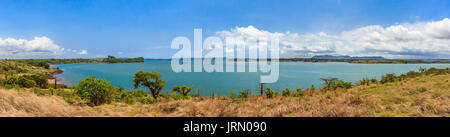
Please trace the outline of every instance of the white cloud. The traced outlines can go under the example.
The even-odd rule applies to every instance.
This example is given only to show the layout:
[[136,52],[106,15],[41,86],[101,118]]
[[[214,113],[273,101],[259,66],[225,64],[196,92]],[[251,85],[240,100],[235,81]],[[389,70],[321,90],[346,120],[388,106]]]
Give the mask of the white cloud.
[[[258,39],[258,37],[280,36],[280,51],[282,57],[298,57],[307,54],[317,55],[324,54],[349,55],[352,56],[382,56],[390,58],[450,58],[450,20],[447,18],[439,21],[423,22],[408,24],[393,25],[385,28],[378,25],[367,26],[344,32],[337,35],[330,35],[322,32],[317,34],[300,34],[287,32],[285,33],[270,32],[258,29],[252,26],[244,27],[237,27],[228,31],[220,31],[216,34],[223,38],[230,37],[237,38]],[[246,41],[236,41],[246,43]]]
[[83,55],[87,54],[87,50],[82,50],[77,54]]
[[0,38],[0,56],[13,57],[33,56],[46,55],[58,55],[63,53],[64,49],[60,47],[60,46],[56,44],[50,39],[44,36],[45,37],[35,37],[34,39],[30,40],[19,39],[11,38]]
[[63,48],[60,46],[54,43],[50,38],[44,36],[42,37],[35,37],[34,39],[30,40],[11,38],[6,38],[4,39],[0,37],[0,57],[13,58],[22,58],[45,57],[55,57],[68,54],[78,54],[83,55],[87,54],[87,50],[82,50],[78,52],[78,50],[67,48]]

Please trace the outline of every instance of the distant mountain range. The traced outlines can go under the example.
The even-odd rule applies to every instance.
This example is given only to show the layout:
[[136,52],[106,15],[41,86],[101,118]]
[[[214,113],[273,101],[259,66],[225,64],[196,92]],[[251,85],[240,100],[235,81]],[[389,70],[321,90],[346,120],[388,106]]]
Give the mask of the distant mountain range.
[[326,55],[315,55],[317,56],[313,56],[312,58],[317,59],[358,59],[373,60],[386,60],[386,58],[379,56],[366,56],[358,57],[346,56],[342,56]]

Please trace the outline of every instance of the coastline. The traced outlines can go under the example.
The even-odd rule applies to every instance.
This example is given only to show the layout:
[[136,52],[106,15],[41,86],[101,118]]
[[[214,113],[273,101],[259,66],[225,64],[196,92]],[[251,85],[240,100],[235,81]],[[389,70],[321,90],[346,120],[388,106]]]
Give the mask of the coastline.
[[[311,58],[280,58],[276,60],[279,62],[310,62],[314,63],[331,62],[343,62],[359,64],[450,64],[450,61],[431,61],[415,60],[411,60],[391,59],[385,59],[381,60],[373,59],[329,59]],[[228,60],[241,61],[248,62],[253,61],[257,61],[260,59],[251,59],[245,58],[247,59],[230,59]],[[270,59],[268,59],[269,61],[270,63]]]

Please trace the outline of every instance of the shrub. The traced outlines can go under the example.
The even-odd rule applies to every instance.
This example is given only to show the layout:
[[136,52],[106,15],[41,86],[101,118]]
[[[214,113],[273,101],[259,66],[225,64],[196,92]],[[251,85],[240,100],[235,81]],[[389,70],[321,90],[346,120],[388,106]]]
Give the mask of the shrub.
[[155,99],[149,96],[145,97],[141,97],[137,98],[137,101],[143,104],[150,104],[154,102],[155,100]]
[[112,102],[114,95],[114,89],[112,85],[108,82],[102,79],[96,79],[95,76],[91,76],[93,77],[89,77],[84,80],[79,82],[79,83],[75,88],[76,93],[83,99],[88,99],[89,103],[96,106]]
[[35,74],[30,76],[32,80],[34,80],[36,82],[37,86],[39,86],[41,88],[48,88],[48,80],[46,75],[42,74]]
[[367,78],[363,78],[363,79],[358,81],[358,85],[369,85],[371,82],[372,81]]
[[40,62],[36,65],[39,67],[42,67],[46,69],[49,69],[50,67],[49,63],[44,62]]
[[[324,89],[329,90],[336,90],[338,88],[342,88],[347,89],[352,87],[352,86],[351,82],[346,82],[341,80],[335,79],[332,80],[325,84]],[[369,82],[369,80],[367,79],[362,81],[365,83]]]
[[388,73],[388,74],[382,76],[381,80],[379,81],[383,84],[385,83],[397,81],[397,76],[396,78],[395,74]]
[[230,96],[231,99],[235,99],[236,98],[236,94],[234,90],[232,90],[229,92]]
[[19,89],[20,87],[20,85],[16,84],[8,84],[4,86],[6,87],[4,88],[9,89],[14,89],[12,88],[16,89]]
[[446,74],[450,73],[449,69],[448,68],[444,69],[438,69],[433,67],[431,68],[430,68],[423,72],[427,75],[433,75],[431,74],[437,75]]
[[192,89],[191,87],[183,86],[175,86],[172,90],[172,92],[175,92],[180,94],[186,97],[188,96],[188,94]]
[[264,91],[265,93],[267,98],[273,98],[275,95],[275,91],[270,88],[268,88]]
[[411,78],[413,78],[418,76],[421,74],[419,72],[411,71],[410,71],[406,73],[406,77]]
[[6,80],[4,79],[0,79],[0,86],[5,86],[6,82]]
[[300,88],[297,88],[296,92],[297,91],[295,94],[295,96],[300,97],[306,96],[305,95],[304,91]]
[[24,77],[19,77],[19,84],[21,87],[28,88],[36,87],[37,85],[35,81],[28,79]]
[[289,96],[291,94],[291,90],[288,88],[286,88],[286,89],[282,91],[282,96]]
[[310,90],[315,91],[315,86],[313,85],[311,85]]
[[351,82],[346,82],[341,80],[337,80],[332,83],[334,84],[332,84],[334,89],[341,88],[348,89],[352,87],[352,86]]
[[372,78],[371,81],[371,83],[378,83],[378,80],[376,78]]
[[128,93],[130,92],[125,91],[123,87],[118,87],[115,91],[114,96],[115,100],[121,102],[128,103],[132,104],[130,103],[134,103],[132,101],[132,98],[130,94]]
[[244,90],[240,92],[239,91],[239,96],[237,97],[242,98],[246,98],[250,95],[251,91],[251,89],[246,89]]
[[167,95],[163,93],[162,92],[161,96],[167,96],[167,98],[171,98],[177,100],[183,99],[187,99],[191,96],[185,96],[181,94],[177,94],[173,92],[171,94],[167,94]]
[[370,78],[363,78],[363,79],[358,81],[358,85],[369,85],[375,83],[377,83],[378,82],[376,78],[368,79]]
[[10,75],[12,76],[8,76],[5,81],[5,85],[19,85],[19,77],[16,75]]

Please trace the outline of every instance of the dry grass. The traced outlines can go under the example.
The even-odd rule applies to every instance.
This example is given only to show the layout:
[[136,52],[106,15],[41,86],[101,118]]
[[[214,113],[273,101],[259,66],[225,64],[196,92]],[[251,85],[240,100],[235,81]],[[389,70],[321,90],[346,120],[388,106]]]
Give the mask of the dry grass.
[[415,78],[409,79],[401,82],[389,83],[382,86],[374,85],[363,87],[352,88],[351,91],[357,92],[366,97],[372,97],[378,105],[382,106],[382,111],[378,112],[377,115],[382,116],[413,116],[417,117],[424,116],[450,116],[450,73],[445,75],[422,76]]
[[149,105],[135,105],[113,104],[96,107],[99,115],[108,116],[178,116],[211,117],[228,117],[232,116],[245,117],[350,117],[366,117],[389,116],[411,116],[415,117],[426,116],[450,116],[450,75],[424,76],[408,80],[401,82],[391,83],[383,85],[358,86],[348,90],[342,90],[322,92],[317,92],[310,96],[300,97],[283,97],[279,96],[272,99],[268,99],[260,96],[251,96],[246,101],[241,99],[215,98],[195,98],[187,100],[182,100],[162,102]]
[[247,99],[231,99],[222,97],[216,98],[198,97],[185,100],[165,100],[157,103],[145,105],[139,104],[132,105],[120,103],[116,103],[94,107],[71,105],[67,103],[59,97],[53,96],[37,96],[31,92],[19,91],[0,91],[0,116],[114,116],[148,116],[165,117],[170,116],[217,117],[230,117],[234,116],[243,117],[309,117],[313,116],[322,117],[365,117],[388,116],[450,116],[450,74],[447,75],[423,76],[399,82],[380,85],[358,86],[348,90],[338,89],[337,91],[317,92],[313,94],[302,97],[285,97],[279,96],[269,99],[259,96],[251,96]]
[[67,103],[59,97],[55,96],[39,96],[31,92],[27,91],[6,90],[0,89],[0,116],[3,117],[13,116],[18,117],[43,116],[44,117],[49,116],[47,117],[66,116],[92,116],[93,112],[94,111],[90,111],[90,108],[71,105]]
[[[326,117],[349,116],[374,116],[371,110],[377,109],[377,106],[367,101],[363,101],[357,96],[346,93],[335,93],[337,94],[314,97],[306,97],[302,99],[294,97],[276,97],[271,99],[267,99],[263,97],[255,96],[249,97],[247,101],[241,100],[221,99],[217,98],[213,99],[209,98],[196,98],[188,100],[182,100],[158,103],[150,105],[136,105],[132,106],[126,105],[107,105],[96,107],[101,110],[100,115],[105,114],[112,116],[172,116],[215,117],[272,117],[295,116],[322,116]],[[367,105],[362,105],[364,103]]]

